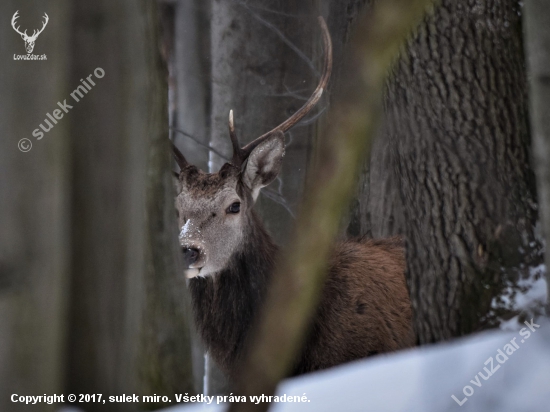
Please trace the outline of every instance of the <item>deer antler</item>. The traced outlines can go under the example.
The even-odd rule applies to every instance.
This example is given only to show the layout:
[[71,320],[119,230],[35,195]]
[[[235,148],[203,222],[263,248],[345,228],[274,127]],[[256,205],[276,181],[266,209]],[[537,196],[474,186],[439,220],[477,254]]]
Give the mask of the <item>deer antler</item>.
[[230,110],[229,115],[229,129],[230,137],[233,149],[233,156],[231,162],[234,165],[239,166],[243,163],[240,161],[241,157],[241,149],[235,131],[233,114],[233,110]]
[[18,9],[13,15],[11,23],[13,28],[16,32],[22,36],[28,37],[27,33],[26,35],[26,29],[25,32],[21,32],[19,29],[19,25],[18,27],[14,26],[16,25],[16,21],[19,17],[18,13]]
[[179,149],[172,143],[172,148],[174,157],[177,163],[181,170],[183,170],[186,166],[190,165],[189,164]]
[[323,17],[319,16],[318,20],[323,33],[323,37],[325,56],[323,73],[319,82],[314,92],[305,104],[290,117],[282,123],[268,132],[262,135],[241,148],[238,143],[237,137],[235,133],[233,119],[233,111],[231,110],[229,116],[229,126],[230,136],[233,148],[232,164],[238,167],[240,167],[248,157],[253,149],[275,133],[280,132],[284,133],[292,127],[311,111],[314,106],[318,103],[328,83],[330,77],[332,66],[332,44],[329,31]]
[[43,17],[45,20],[41,29],[39,30],[34,30],[33,33],[33,35],[29,38],[33,40],[37,38],[40,33],[44,30],[46,26],[49,21],[49,18],[47,14],[45,12]]

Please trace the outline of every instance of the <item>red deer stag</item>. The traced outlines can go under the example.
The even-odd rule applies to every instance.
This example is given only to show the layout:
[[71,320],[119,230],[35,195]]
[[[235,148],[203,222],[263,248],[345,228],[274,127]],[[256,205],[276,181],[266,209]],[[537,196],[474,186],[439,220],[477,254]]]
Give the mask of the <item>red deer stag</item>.
[[[252,208],[261,189],[271,183],[279,173],[284,153],[284,133],[306,115],[319,100],[329,80],[332,64],[332,49],[330,37],[324,20],[319,18],[323,32],[325,53],[324,70],[320,83],[306,104],[282,124],[241,148],[235,133],[232,112],[229,117],[229,133],[233,148],[232,162],[224,164],[217,173],[205,173],[189,163],[178,149],[173,147],[176,160],[180,168],[176,206],[179,216],[180,237],[193,304],[196,323],[210,354],[230,376],[234,375],[251,324],[266,293],[278,249]],[[296,360],[294,375],[328,367],[371,355],[412,346],[414,342],[411,323],[411,309],[404,276],[405,261],[402,241],[398,238],[375,240],[344,241],[336,245],[330,261],[330,269],[319,307],[301,356]]]

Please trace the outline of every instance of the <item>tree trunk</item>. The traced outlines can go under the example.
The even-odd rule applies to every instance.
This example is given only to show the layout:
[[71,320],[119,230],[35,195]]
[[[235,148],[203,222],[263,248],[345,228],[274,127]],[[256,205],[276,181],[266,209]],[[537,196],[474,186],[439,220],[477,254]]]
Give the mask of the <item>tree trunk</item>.
[[[398,187],[398,180],[394,174],[388,172],[383,166],[392,162],[393,151],[388,150],[387,139],[374,139],[370,156],[365,159],[362,170],[358,177],[356,195],[352,201],[349,213],[344,218],[343,226],[347,231],[347,235],[351,237],[365,236],[374,237],[385,237],[403,233],[404,226],[403,215]],[[342,63],[344,59],[348,42],[361,15],[371,13],[372,0],[320,0],[320,14],[327,16],[327,23],[333,39],[334,51],[334,68],[330,88],[334,93],[338,93],[340,87],[345,81],[340,74]]]
[[[210,149],[210,108],[211,104],[210,47],[210,26],[211,8],[210,1],[196,0],[181,0],[173,3],[174,11],[174,48],[169,58],[170,77],[173,79],[170,98],[173,102],[170,107],[171,117],[170,123],[173,141],[193,164],[205,171],[209,171]],[[194,390],[203,394],[222,393],[226,388],[225,378],[214,365],[206,360],[203,344],[192,322],[190,328],[192,344],[192,355],[194,382]]]
[[[533,155],[538,186],[538,201],[543,233],[548,243],[550,238],[550,106],[550,9],[548,2],[539,0],[529,0],[525,5],[524,16],[530,85],[531,126],[533,143]],[[546,252],[546,267],[547,285],[550,289],[550,253]]]
[[[70,30],[62,20],[51,19],[46,29],[37,40],[32,54],[46,54],[47,61],[28,61],[14,60],[13,55],[26,55],[24,42],[7,22],[18,9],[20,29],[32,33],[32,25],[39,27],[45,9],[12,1],[0,3],[1,14],[5,19],[0,28],[0,53],[3,59],[0,80],[0,197],[0,411],[28,411],[28,404],[10,401],[12,394],[24,395],[63,394],[64,332],[70,245],[65,217],[69,214],[68,200],[68,146],[70,137],[66,117],[39,141],[32,134],[44,120],[66,96],[65,79],[68,73]],[[68,5],[66,1],[50,1],[47,10],[51,17],[61,15]],[[53,412],[56,406],[45,403],[34,404],[32,410]]]
[[[141,394],[165,396],[172,400],[175,393],[193,393],[200,392],[201,388],[194,388],[191,349],[190,299],[180,263],[181,253],[177,237],[178,233],[175,226],[174,189],[171,172],[171,150],[168,135],[167,84],[168,74],[165,62],[160,57],[158,48],[160,39],[158,27],[161,15],[157,18],[156,4],[148,1],[149,26],[156,28],[148,40],[148,52],[147,60],[151,75],[150,94],[147,98],[151,114],[149,125],[150,146],[148,164],[146,201],[147,205],[147,239],[146,256],[148,264],[146,269],[144,313],[141,325],[142,337],[139,358]],[[169,33],[164,33],[164,47],[170,47],[172,39]],[[173,14],[173,10],[162,9],[164,21]],[[157,409],[161,406],[161,402],[152,402],[147,408]],[[170,55],[169,51],[165,49],[165,56]],[[170,406],[169,401],[163,406]],[[165,27],[169,32],[171,27]]]
[[211,86],[210,81],[210,2],[201,0],[180,0],[175,3],[174,39],[173,74],[175,80],[174,89],[174,100],[176,112],[171,126],[188,134],[174,133],[174,141],[185,154],[188,159],[193,159],[193,163],[203,170],[208,170],[209,152],[207,146],[209,142]]
[[[396,67],[388,87],[385,124],[372,156],[368,205],[371,233],[387,235],[403,231],[407,240],[408,280],[413,306],[416,332],[421,343],[439,341],[494,325],[518,312],[514,306],[514,293],[519,292],[517,280],[529,276],[529,268],[538,265],[541,259],[541,245],[534,232],[537,217],[535,183],[529,159],[530,138],[527,123],[526,79],[523,56],[519,4],[510,0],[495,0],[473,4],[444,0],[433,17],[429,18],[404,52]],[[511,297],[504,292],[509,285],[512,291]],[[505,304],[508,297],[513,304]]]
[[[146,49],[151,46],[152,28],[143,9],[147,9],[145,2],[94,2],[78,1],[73,4],[72,56],[73,62],[70,84],[75,87],[90,74],[97,84],[79,101],[74,103],[70,113],[71,153],[73,181],[72,198],[72,264],[68,377],[65,393],[116,395],[137,393],[139,325],[143,300],[142,287],[146,252],[145,191],[147,156],[150,128],[150,112],[158,113],[149,101],[149,79],[152,75]],[[122,411],[135,410],[137,406],[130,403],[88,403],[86,411],[105,410]],[[96,68],[104,69],[104,78],[93,78]]]

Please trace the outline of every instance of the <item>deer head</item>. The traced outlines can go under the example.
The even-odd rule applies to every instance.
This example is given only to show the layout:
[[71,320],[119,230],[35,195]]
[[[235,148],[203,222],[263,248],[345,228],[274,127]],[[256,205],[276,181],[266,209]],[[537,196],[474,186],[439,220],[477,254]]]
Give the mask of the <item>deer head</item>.
[[44,30],[49,20],[48,14],[44,13],[44,20],[42,28],[39,30],[34,30],[32,35],[28,36],[26,32],[21,32],[17,26],[16,28],[16,21],[19,17],[17,10],[13,15],[11,23],[14,30],[21,35],[22,38],[25,42],[25,47],[28,54],[32,53],[34,48],[35,42],[40,33]]
[[322,28],[325,54],[323,74],[314,92],[305,104],[288,119],[275,128],[242,147],[239,144],[234,125],[233,110],[229,115],[229,134],[233,149],[232,161],[223,165],[217,173],[205,173],[187,162],[183,154],[173,145],[174,156],[181,170],[178,177],[178,195],[176,199],[176,205],[181,232],[179,237],[184,256],[187,277],[204,276],[215,274],[226,268],[234,254],[240,252],[256,221],[252,209],[261,189],[271,183],[279,173],[285,150],[284,133],[308,114],[321,98],[329,79],[332,66],[332,47],[329,32],[323,19],[319,16],[319,22]]

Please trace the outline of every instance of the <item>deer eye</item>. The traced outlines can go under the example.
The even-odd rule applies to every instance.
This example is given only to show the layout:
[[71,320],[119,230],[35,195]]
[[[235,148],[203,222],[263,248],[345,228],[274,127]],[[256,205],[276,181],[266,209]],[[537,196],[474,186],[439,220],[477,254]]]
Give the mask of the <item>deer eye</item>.
[[240,212],[240,202],[234,202],[227,208],[226,212],[231,214],[235,214]]

